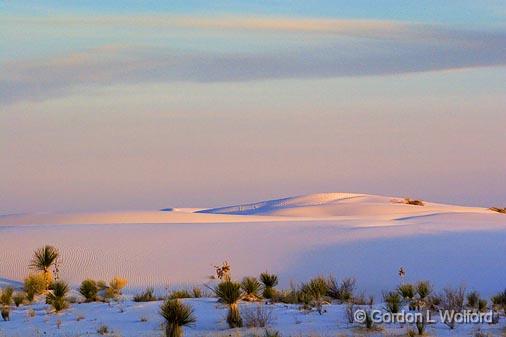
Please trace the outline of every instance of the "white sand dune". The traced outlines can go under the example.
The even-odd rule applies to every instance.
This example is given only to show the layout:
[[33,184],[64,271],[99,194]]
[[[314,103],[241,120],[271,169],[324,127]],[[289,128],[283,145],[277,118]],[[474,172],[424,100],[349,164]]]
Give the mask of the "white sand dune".
[[291,279],[302,280],[316,274],[332,273],[338,276],[356,276],[363,288],[378,292],[397,283],[396,271],[402,264],[408,271],[408,279],[431,279],[438,285],[465,283],[485,293],[491,293],[504,287],[505,260],[500,258],[506,250],[506,216],[481,208],[428,203],[424,206],[405,205],[399,202],[402,198],[343,193],[324,193],[221,208],[205,209],[174,209],[163,211],[112,212],[104,213],[4,215],[0,217],[0,276],[8,279],[21,280],[28,272],[28,265],[33,249],[46,244],[59,246],[63,256],[63,277],[76,284],[86,277],[106,279],[118,274],[127,277],[132,287],[163,287],[185,283],[203,283],[212,272],[212,266],[225,260],[231,261],[234,276],[240,277],[268,270],[279,273],[283,285],[287,285]]

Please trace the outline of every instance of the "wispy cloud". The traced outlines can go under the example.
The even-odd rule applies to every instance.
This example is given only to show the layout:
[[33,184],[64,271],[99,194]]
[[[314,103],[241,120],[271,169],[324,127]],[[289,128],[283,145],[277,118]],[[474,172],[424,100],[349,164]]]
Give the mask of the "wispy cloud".
[[[330,77],[379,75],[501,65],[506,65],[506,31],[473,31],[436,26],[374,21],[254,18],[225,18],[155,17],[116,17],[80,19],[62,19],[42,23],[50,25],[87,24],[106,25],[121,25],[130,24],[134,27],[146,25],[168,29],[179,27],[201,31],[214,28],[225,32],[243,30],[238,38],[249,39],[248,31],[284,32],[300,38],[300,42],[290,49],[268,50],[236,48],[220,53],[209,51],[185,51],[180,48],[141,46],[135,40],[130,44],[111,45],[44,59],[6,62],[0,77],[0,100],[5,104],[27,99],[42,99],[65,94],[79,86],[156,82],[185,81],[205,82],[222,81],[243,81],[292,78],[325,78]],[[309,44],[315,33],[324,34],[325,38]],[[14,18],[13,20],[31,20],[39,23],[37,18]]]

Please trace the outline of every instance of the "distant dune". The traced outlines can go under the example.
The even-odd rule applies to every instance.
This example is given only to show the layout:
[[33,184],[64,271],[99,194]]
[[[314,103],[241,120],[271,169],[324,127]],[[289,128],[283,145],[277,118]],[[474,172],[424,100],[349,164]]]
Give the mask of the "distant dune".
[[377,292],[397,282],[396,270],[402,265],[406,268],[410,279],[431,279],[438,285],[465,283],[486,293],[504,288],[502,271],[506,269],[506,260],[497,258],[506,252],[506,216],[479,207],[466,207],[425,202],[425,206],[406,205],[402,198],[348,193],[322,193],[212,209],[174,208],[157,211],[143,211],[53,214],[25,214],[0,216],[0,277],[20,281],[28,272],[27,266],[33,249],[45,244],[53,244],[61,249],[63,256],[63,277],[75,284],[87,277],[107,279],[115,275],[126,276],[133,287],[164,287],[190,283],[203,283],[212,272],[212,266],[225,260],[231,261],[234,276],[254,275],[266,270],[279,273],[284,286],[292,279],[300,281],[315,274],[332,273],[338,276],[356,276],[363,287]]

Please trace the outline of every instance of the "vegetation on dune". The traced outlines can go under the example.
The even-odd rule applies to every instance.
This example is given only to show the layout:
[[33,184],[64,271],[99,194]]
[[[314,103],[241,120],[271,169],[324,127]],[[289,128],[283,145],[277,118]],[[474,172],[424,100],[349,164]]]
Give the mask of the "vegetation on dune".
[[1,314],[2,317],[4,321],[10,320],[10,306],[12,302],[12,296],[13,298],[14,289],[9,286],[1,290],[0,299],[0,304],[2,305]]
[[243,322],[239,310],[238,302],[239,302],[242,296],[241,288],[241,284],[236,282],[230,281],[223,281],[218,284],[214,290],[215,294],[218,298],[220,302],[225,304],[229,306],[229,311],[227,317],[227,322],[230,328],[243,327]]
[[404,198],[404,203],[410,205],[423,206],[426,204],[421,200],[414,199],[408,198]]
[[261,284],[256,277],[244,277],[241,282],[241,289],[242,289],[244,293],[243,300],[248,301],[258,301],[260,298],[259,293],[261,286]]
[[489,207],[489,210],[500,213],[505,214],[506,214],[506,207],[504,208],[495,207],[491,207],[490,209]]
[[356,279],[348,277],[343,279],[339,284],[333,276],[329,276],[327,280],[328,290],[328,296],[333,299],[340,301],[338,302],[346,303],[352,301],[354,297],[354,292],[356,285]]
[[91,302],[96,301],[98,300],[98,296],[99,288],[96,281],[91,279],[87,279],[83,281],[82,282],[79,289],[80,294],[84,297],[86,302]]
[[312,279],[307,283],[302,284],[301,291],[306,297],[310,305],[316,308],[316,309],[320,315],[323,313],[323,308],[324,300],[328,293],[329,289],[327,281],[328,280],[320,276]]
[[275,296],[275,292],[276,292],[275,288],[278,284],[278,276],[274,274],[270,274],[266,272],[260,274],[260,281],[263,283],[264,287],[263,293],[263,297],[267,299],[271,299]]
[[47,292],[46,298],[46,303],[52,306],[55,311],[58,312],[62,310],[68,308],[69,304],[67,297],[67,295],[70,289],[67,283],[60,280],[52,283],[51,290]]
[[59,256],[59,251],[54,246],[47,245],[34,251],[34,254],[30,263],[30,268],[37,271],[42,273],[44,277],[46,284],[46,291],[51,284],[53,280],[53,274],[51,270],[51,267],[56,265],[57,260]]
[[158,299],[157,298],[154,293],[154,288],[150,288],[152,287],[148,288],[145,291],[134,296],[133,299],[136,302],[146,302],[155,301]]
[[161,305],[160,312],[161,316],[165,319],[165,331],[166,337],[183,337],[183,331],[182,327],[195,323],[196,319],[193,313],[193,309],[188,305],[182,303],[177,299],[168,299]]
[[47,283],[46,278],[43,273],[37,273],[35,274],[30,274],[24,281],[24,290],[27,296],[26,297],[29,302],[33,302],[35,296],[40,295],[45,291],[47,287]]

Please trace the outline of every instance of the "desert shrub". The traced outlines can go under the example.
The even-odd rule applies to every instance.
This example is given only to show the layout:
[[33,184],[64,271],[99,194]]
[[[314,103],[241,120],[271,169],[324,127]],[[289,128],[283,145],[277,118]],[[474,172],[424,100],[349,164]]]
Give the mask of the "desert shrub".
[[415,306],[414,299],[415,299],[416,291],[415,287],[411,284],[407,283],[403,284],[402,284],[398,287],[398,291],[401,296],[403,300],[403,303],[408,304],[410,310],[414,310]]
[[416,291],[418,295],[421,300],[425,300],[432,292],[432,286],[429,281],[421,281],[416,284]]
[[244,295],[243,299],[247,301],[256,301],[260,298],[258,293],[261,287],[261,283],[254,277],[244,277],[242,281],[241,282],[241,289],[243,290],[244,294]]
[[[449,312],[459,313],[463,311],[464,307],[465,295],[465,288],[461,286],[457,288],[452,288],[448,287],[443,290],[443,295],[441,303],[441,308],[446,311]],[[443,319],[443,323],[444,323],[451,329],[455,329],[456,322],[455,315],[451,315]]]
[[7,306],[11,305],[13,296],[14,290],[12,287],[8,286],[1,290],[0,299],[0,303],[5,306]]
[[10,319],[10,306],[4,305],[2,305],[1,312],[2,319],[5,321],[9,321]]
[[480,296],[478,292],[477,291],[473,291],[469,293],[466,298],[467,298],[467,307],[471,309],[477,309],[479,305],[480,300]]
[[202,289],[198,287],[193,287],[192,292],[193,297],[196,298],[201,298],[203,295]]
[[266,272],[260,274],[260,280],[263,284],[264,286],[263,294],[262,294],[264,298],[268,299],[272,299],[275,294],[275,288],[278,284],[278,276],[274,274],[270,274]]
[[219,301],[229,306],[229,311],[227,317],[227,322],[231,328],[242,327],[243,323],[239,310],[238,303],[242,296],[240,284],[232,281],[223,281],[217,285],[214,291],[216,295],[219,299]]
[[170,293],[168,297],[170,299],[180,299],[191,298],[193,297],[189,290],[183,289],[178,289],[180,290],[175,290]]
[[53,277],[51,269],[52,266],[55,265],[59,256],[59,252],[57,248],[47,245],[34,251],[34,254],[30,263],[29,267],[34,270],[41,272],[44,277],[45,281],[45,289],[47,290],[53,281]]
[[327,280],[328,292],[328,296],[341,302],[348,302],[352,300],[354,295],[354,291],[356,286],[356,280],[353,278],[344,278],[339,284],[334,277],[330,276]]
[[423,201],[409,198],[404,198],[404,203],[410,205],[423,206],[425,205]]
[[100,335],[104,335],[109,334],[110,331],[108,326],[104,324],[100,325],[97,329],[97,333]]
[[26,298],[26,293],[22,291],[18,291],[14,293],[12,299],[17,308],[18,307],[22,304],[23,304]]
[[33,301],[35,296],[42,294],[46,290],[47,286],[46,281],[46,277],[41,273],[37,273],[35,274],[30,274],[24,281],[24,291],[26,292],[28,301],[31,302]]
[[401,301],[401,297],[399,293],[395,291],[391,291],[383,294],[383,298],[385,303],[385,308],[388,312],[393,313],[397,313],[400,311]]
[[327,280],[322,277],[317,277],[312,279],[307,283],[302,285],[301,291],[308,296],[308,298],[317,310],[319,314],[322,314],[324,297],[328,294],[328,287]]
[[126,279],[118,276],[115,276],[109,283],[109,285],[105,287],[104,292],[104,297],[108,299],[116,299],[120,296],[122,295],[122,290],[127,284],[128,283]]
[[95,280],[89,279],[87,279],[83,281],[82,282],[79,289],[80,294],[85,298],[86,302],[90,302],[97,301],[98,297],[98,293],[99,289]]
[[503,291],[503,292],[496,294],[498,295],[493,296],[491,300],[494,308],[497,310],[499,310],[502,308],[505,313],[506,313],[506,290]]
[[489,209],[489,210],[500,213],[505,214],[506,214],[506,208],[492,207],[490,208]]
[[155,295],[154,294],[154,289],[152,288],[147,288],[145,291],[134,296],[133,299],[136,302],[145,302],[156,301],[157,299]]
[[281,333],[278,331],[274,330],[270,330],[266,329],[264,335],[264,337],[282,337]]
[[55,311],[58,312],[68,307],[69,303],[66,297],[70,289],[67,283],[63,281],[57,281],[52,283],[51,289],[46,296],[46,303],[52,306]]
[[188,325],[195,323],[196,319],[193,313],[193,309],[188,305],[182,303],[176,299],[168,299],[161,305],[160,312],[161,316],[165,319],[165,331],[166,337],[179,337],[183,336],[183,331],[182,327]]
[[271,325],[273,320],[272,314],[272,310],[266,306],[262,304],[258,304],[253,307],[247,307],[242,310],[242,315],[245,326],[249,328],[262,328]]

